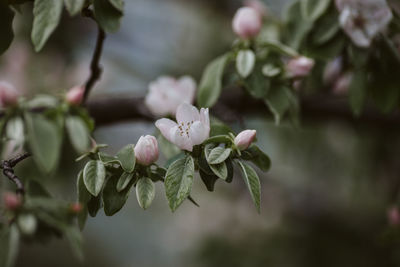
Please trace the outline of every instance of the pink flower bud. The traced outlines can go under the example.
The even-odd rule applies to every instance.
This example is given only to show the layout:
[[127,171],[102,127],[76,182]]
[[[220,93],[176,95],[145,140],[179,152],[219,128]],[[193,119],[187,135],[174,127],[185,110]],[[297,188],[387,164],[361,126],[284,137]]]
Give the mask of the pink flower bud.
[[9,192],[5,192],[3,196],[4,206],[5,204],[6,209],[11,210],[15,210],[19,208],[21,206],[22,202],[21,197],[14,193]]
[[289,61],[286,67],[287,74],[291,77],[304,77],[308,75],[314,66],[314,60],[303,56],[299,56],[301,57],[294,58]]
[[79,105],[82,103],[84,95],[85,89],[83,86],[75,86],[68,91],[66,95],[66,100],[69,104],[74,105]]
[[387,212],[387,216],[389,224],[393,226],[397,226],[400,225],[400,212],[398,208],[396,207],[391,207]]
[[240,37],[244,39],[248,39],[254,37],[258,35],[261,29],[262,25],[262,16],[258,11],[253,8],[249,7],[241,7],[236,13],[233,19],[232,26],[235,33]]
[[136,145],[134,149],[136,160],[139,163],[143,165],[148,166],[158,160],[159,154],[157,139],[154,136],[148,135],[144,136],[141,136]]
[[70,206],[70,211],[75,214],[76,214],[80,213],[83,209],[83,207],[81,203],[77,202],[76,203],[72,203]]
[[265,16],[268,14],[268,9],[266,5],[262,1],[258,0],[245,0],[244,3],[245,6],[255,9],[260,15]]
[[326,85],[332,84],[334,81],[338,79],[342,71],[343,65],[343,61],[342,57],[338,57],[328,63],[324,69],[323,80]]
[[342,75],[341,75],[338,79],[334,84],[333,89],[333,93],[336,95],[346,95],[348,92],[353,76],[353,74],[351,73],[346,73]]
[[4,81],[0,81],[0,104],[2,107],[6,107],[11,106],[16,104],[19,96],[19,93],[12,84],[9,83]]
[[239,150],[244,150],[248,148],[254,140],[256,136],[256,130],[244,130],[238,134],[234,140],[235,145],[236,145]]

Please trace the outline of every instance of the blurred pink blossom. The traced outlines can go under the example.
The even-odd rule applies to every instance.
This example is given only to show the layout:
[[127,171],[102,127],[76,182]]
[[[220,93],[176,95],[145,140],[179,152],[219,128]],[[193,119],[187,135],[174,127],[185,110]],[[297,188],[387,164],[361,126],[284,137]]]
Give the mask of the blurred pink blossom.
[[308,75],[311,71],[314,66],[315,63],[313,59],[302,56],[289,60],[287,64],[286,69],[287,72],[289,77],[304,77]]
[[0,81],[0,106],[4,108],[11,106],[16,104],[20,95],[19,93],[13,85],[5,81]]
[[3,201],[6,209],[11,210],[15,210],[19,208],[21,206],[22,202],[21,197],[14,193],[10,192],[5,192],[3,195]]
[[400,225],[400,212],[398,208],[399,207],[393,207],[389,208],[387,212],[387,216],[389,224],[393,226],[397,226]]
[[82,103],[84,95],[85,89],[83,86],[75,86],[68,91],[66,95],[66,100],[69,104],[74,105],[79,105]]
[[196,88],[196,82],[192,78],[188,76],[184,76],[177,80],[174,78],[166,76],[162,76],[155,81],[150,83],[149,87],[149,91],[145,99],[145,104],[154,115],[159,116],[175,115],[176,111],[178,107],[181,103],[187,103],[192,104],[194,100]]
[[261,29],[262,25],[262,16],[256,9],[249,7],[241,7],[236,13],[233,19],[232,23],[233,31],[240,37],[244,39],[249,39],[254,37],[258,35]]

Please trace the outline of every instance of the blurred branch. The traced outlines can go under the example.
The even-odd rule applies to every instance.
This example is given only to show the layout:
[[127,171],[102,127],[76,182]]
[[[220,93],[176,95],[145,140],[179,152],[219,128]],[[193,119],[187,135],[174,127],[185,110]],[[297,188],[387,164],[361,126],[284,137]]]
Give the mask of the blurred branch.
[[0,169],[4,170],[3,171],[3,174],[7,177],[13,182],[14,182],[17,188],[17,194],[24,195],[25,191],[24,186],[20,179],[16,176],[14,172],[14,168],[18,163],[31,156],[31,154],[29,153],[25,153],[18,155],[11,159],[7,160],[2,160],[0,164]]

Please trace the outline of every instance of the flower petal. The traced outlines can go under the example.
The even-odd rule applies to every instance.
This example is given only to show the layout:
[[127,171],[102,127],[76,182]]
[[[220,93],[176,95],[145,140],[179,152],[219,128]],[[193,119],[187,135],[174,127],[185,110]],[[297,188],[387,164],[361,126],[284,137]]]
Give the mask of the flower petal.
[[178,106],[176,114],[176,118],[179,125],[180,124],[182,123],[186,125],[189,121],[189,123],[196,121],[198,121],[200,118],[198,109],[192,105],[191,105],[187,103],[183,103]]
[[164,119],[160,119],[155,122],[156,127],[160,130],[162,134],[167,140],[171,141],[171,128],[172,130],[175,126],[177,128],[177,123],[169,119],[163,118]]
[[189,151],[191,152],[193,148],[193,145],[190,138],[184,133],[182,134],[183,133],[179,130],[178,126],[175,126],[170,132],[171,140],[169,140],[180,148],[180,149]]
[[201,108],[200,113],[200,120],[203,125],[207,128],[210,129],[210,124],[209,113],[209,109],[207,108]]
[[204,124],[199,121],[196,121],[191,125],[190,132],[189,132],[192,145],[198,145],[202,143],[209,137],[209,133],[210,129],[205,126]]

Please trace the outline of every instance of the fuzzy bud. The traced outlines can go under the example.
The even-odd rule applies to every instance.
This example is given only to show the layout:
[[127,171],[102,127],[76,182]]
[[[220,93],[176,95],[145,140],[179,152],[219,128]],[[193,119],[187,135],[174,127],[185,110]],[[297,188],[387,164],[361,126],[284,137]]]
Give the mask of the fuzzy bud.
[[2,107],[6,107],[14,105],[17,103],[19,95],[21,95],[19,93],[13,85],[9,83],[4,81],[0,81],[0,104]]
[[157,160],[159,156],[159,152],[157,140],[154,136],[148,135],[144,136],[141,136],[136,145],[135,146],[134,151],[135,153],[136,161],[141,164],[147,166],[153,163]]
[[236,145],[239,150],[244,150],[248,148],[254,140],[256,136],[256,130],[244,130],[238,134],[234,140],[235,145]]
[[22,204],[22,202],[21,197],[14,193],[10,192],[5,192],[3,196],[3,198],[4,204],[7,210],[15,210],[19,208]]
[[262,27],[262,16],[256,9],[249,7],[241,7],[236,13],[233,19],[232,23],[233,31],[240,37],[244,39],[249,39],[258,35]]
[[73,203],[70,206],[70,211],[75,214],[76,214],[80,213],[83,209],[83,207],[81,203],[77,202]]
[[75,86],[68,91],[66,95],[66,100],[69,104],[74,105],[79,105],[82,103],[84,95],[85,89],[83,86]]
[[289,61],[286,67],[286,70],[290,78],[291,77],[306,77],[311,71],[315,64],[314,60],[303,56],[299,56],[301,57],[294,58]]

